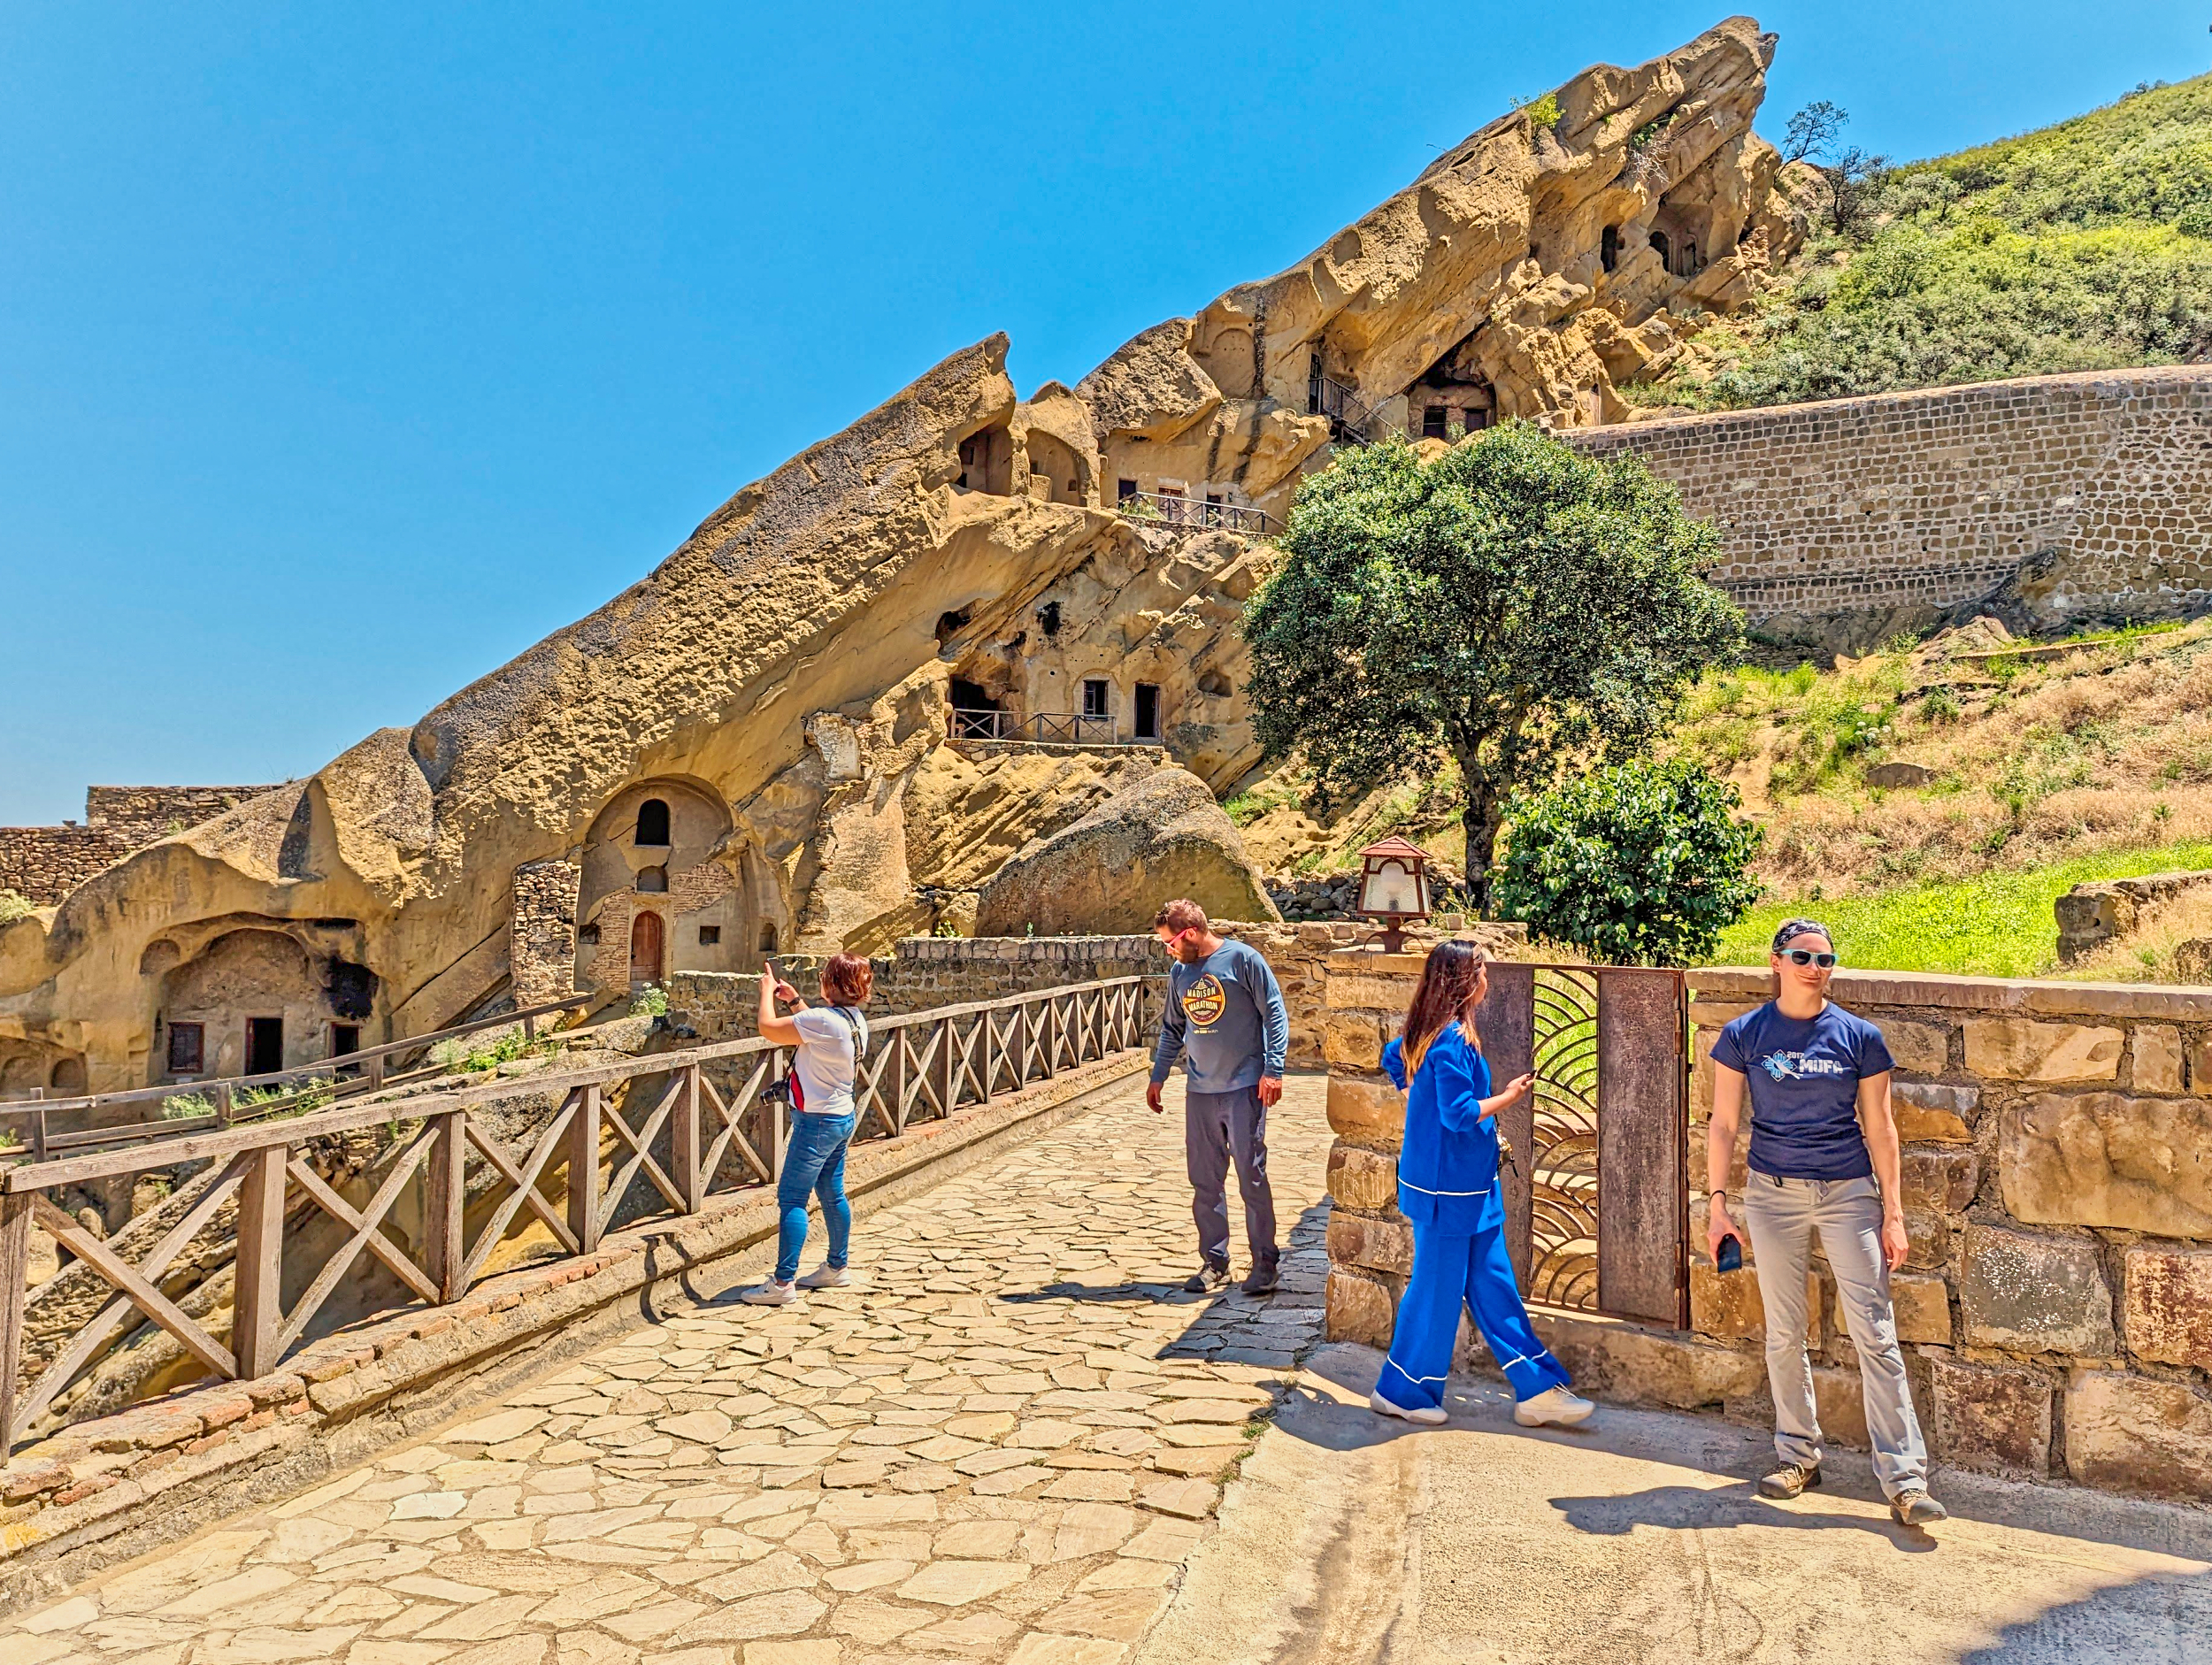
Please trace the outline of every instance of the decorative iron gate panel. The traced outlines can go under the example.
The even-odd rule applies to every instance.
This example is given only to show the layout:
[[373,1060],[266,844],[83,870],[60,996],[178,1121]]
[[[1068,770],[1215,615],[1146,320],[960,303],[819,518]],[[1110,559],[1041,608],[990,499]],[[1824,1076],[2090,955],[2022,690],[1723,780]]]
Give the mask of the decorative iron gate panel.
[[1681,972],[1659,969],[1496,963],[1490,967],[1490,990],[1478,1020],[1496,1085],[1533,1071],[1536,1091],[1500,1119],[1519,1163],[1504,1176],[1509,1250],[1526,1297],[1534,1302],[1686,1326],[1686,994]]

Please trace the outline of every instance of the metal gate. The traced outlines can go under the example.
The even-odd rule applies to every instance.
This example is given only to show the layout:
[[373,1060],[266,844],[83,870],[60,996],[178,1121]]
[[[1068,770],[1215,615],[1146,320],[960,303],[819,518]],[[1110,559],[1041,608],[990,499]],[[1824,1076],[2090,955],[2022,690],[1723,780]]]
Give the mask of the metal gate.
[[1680,971],[1491,962],[1488,993],[1477,1019],[1495,1085],[1533,1071],[1536,1091],[1499,1118],[1518,1159],[1503,1175],[1509,1249],[1524,1293],[1532,1301],[1687,1327],[1687,993]]

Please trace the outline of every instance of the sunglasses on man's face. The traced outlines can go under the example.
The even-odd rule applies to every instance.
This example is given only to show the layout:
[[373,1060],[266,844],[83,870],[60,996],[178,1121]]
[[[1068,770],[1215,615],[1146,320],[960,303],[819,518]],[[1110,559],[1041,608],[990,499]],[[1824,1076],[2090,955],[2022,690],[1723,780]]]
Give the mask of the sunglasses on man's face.
[[1783,952],[1783,956],[1797,966],[1816,965],[1824,969],[1832,969],[1837,964],[1837,955],[1832,952],[1817,952],[1801,949],[1789,949]]

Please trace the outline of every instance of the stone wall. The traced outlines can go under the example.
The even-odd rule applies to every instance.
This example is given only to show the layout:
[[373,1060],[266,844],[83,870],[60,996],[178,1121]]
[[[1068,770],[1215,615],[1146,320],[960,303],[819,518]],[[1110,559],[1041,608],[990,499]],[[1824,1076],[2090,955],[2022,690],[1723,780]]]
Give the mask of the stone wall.
[[86,825],[66,823],[59,826],[0,827],[0,890],[12,891],[40,907],[58,905],[70,891],[143,847],[270,790],[267,786],[88,787]]
[[106,827],[57,826],[0,827],[0,891],[12,891],[40,907],[54,906],[79,885],[131,854],[139,844]]
[[144,844],[197,825],[273,789],[270,785],[219,786],[88,786],[86,821],[89,825],[108,827]]
[[2047,629],[2114,619],[2176,617],[2212,607],[2212,371],[2179,367],[2055,376],[1629,424],[1565,435],[1594,456],[1637,455],[1681,490],[1686,509],[1719,524],[1726,557],[1714,577],[1770,635],[1847,612],[1926,623],[1942,610],[1990,596],[2018,625]]
[[2212,885],[2212,871],[2197,870],[2078,884],[2054,900],[2058,959],[2066,963],[2085,957],[2112,940],[2134,930],[2144,912],[2199,886]]
[[[2196,989],[1839,972],[1832,992],[1839,1003],[1881,1025],[1896,1062],[1894,1086],[1910,1256],[1892,1281],[1897,1323],[1924,1426],[1939,1462],[2022,1477],[2212,1501],[2212,994]],[[1703,1254],[1704,1135],[1713,1095],[1709,1048],[1724,1022],[1770,997],[1766,971],[1718,970],[1691,972],[1694,1056],[1687,1163],[1693,1201],[1690,1333],[1540,1309],[1538,1329],[1586,1385],[1612,1399],[1712,1409],[1757,1423],[1771,1417],[1762,1360],[1763,1315],[1754,1268],[1721,1275]],[[1329,1116],[1340,1140],[1331,1162],[1330,1335],[1384,1346],[1412,1247],[1394,1197],[1403,1101],[1374,1072],[1372,1036],[1410,967],[1345,954],[1332,963]],[[1866,1444],[1855,1362],[1825,1262],[1816,1260],[1812,1347],[1823,1426],[1840,1444]],[[1739,1144],[1732,1183],[1742,1184],[1747,1126]]]
[[[910,938],[900,940],[892,955],[872,959],[876,976],[870,1012],[887,1016],[1129,975],[1164,978],[1169,960],[1156,937],[1146,935],[1047,938]],[[1301,925],[1215,921],[1215,929],[1225,937],[1248,941],[1265,958],[1282,988],[1291,1025],[1290,1068],[1324,1067],[1325,966],[1328,954],[1373,933],[1366,922],[1310,922]],[[703,1040],[754,1034],[758,983],[755,976],[678,972],[668,982],[672,1018],[694,1029]],[[1420,928],[1407,933],[1420,950],[1449,934],[1467,935],[1497,954],[1509,954],[1525,937],[1519,925],[1480,925],[1456,933]],[[811,1001],[822,957],[790,955],[777,960],[785,975]]]
[[510,967],[515,1008],[521,1010],[565,998],[572,992],[581,866],[567,860],[549,860],[521,864],[514,870],[510,939]]

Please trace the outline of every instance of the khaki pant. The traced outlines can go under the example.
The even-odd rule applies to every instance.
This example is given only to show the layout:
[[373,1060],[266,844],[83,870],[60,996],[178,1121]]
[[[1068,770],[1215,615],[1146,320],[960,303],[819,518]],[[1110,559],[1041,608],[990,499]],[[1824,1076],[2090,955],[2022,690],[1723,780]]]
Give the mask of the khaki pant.
[[1807,1344],[1808,1280],[1811,1240],[1816,1231],[1837,1283],[1847,1329],[1856,1351],[1875,1470],[1886,1495],[1926,1488],[1927,1459],[1896,1335],[1888,1272],[1881,1249],[1881,1194],[1872,1178],[1836,1180],[1783,1179],[1753,1170],[1742,1199],[1765,1316],[1765,1357],[1776,1416],[1776,1449],[1783,1462],[1815,1465],[1822,1459],[1821,1439]]

